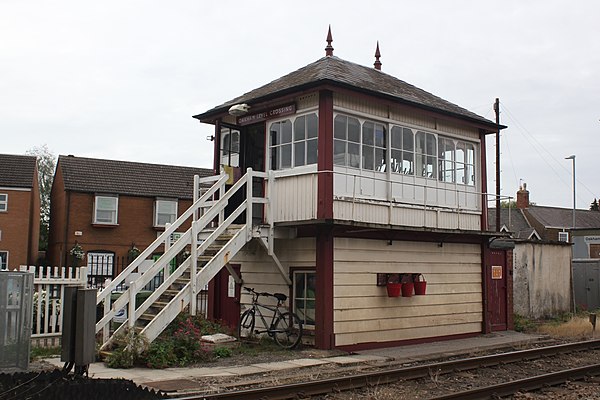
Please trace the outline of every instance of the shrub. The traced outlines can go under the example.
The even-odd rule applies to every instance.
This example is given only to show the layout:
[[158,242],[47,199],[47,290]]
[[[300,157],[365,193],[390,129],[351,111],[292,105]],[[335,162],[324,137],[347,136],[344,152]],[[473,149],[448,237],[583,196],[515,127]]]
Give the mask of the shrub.
[[145,336],[137,332],[133,329],[126,328],[124,332],[115,337],[115,347],[106,360],[107,366],[111,368],[131,368],[137,364],[143,363],[144,359],[143,355],[148,350],[148,341]]

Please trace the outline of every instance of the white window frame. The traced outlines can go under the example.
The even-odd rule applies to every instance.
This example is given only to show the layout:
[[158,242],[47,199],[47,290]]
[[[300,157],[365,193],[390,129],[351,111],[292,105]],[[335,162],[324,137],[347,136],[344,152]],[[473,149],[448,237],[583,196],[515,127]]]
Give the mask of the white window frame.
[[563,242],[569,242],[569,232],[558,232],[558,241]]
[[6,193],[0,193],[0,212],[7,212],[8,210],[8,194]]
[[2,257],[0,257],[0,270],[6,270],[8,269],[9,255],[9,251],[1,250],[0,249],[0,254],[5,254],[4,260],[5,258],[5,263],[2,262]]
[[[177,219],[178,211],[178,200],[176,199],[159,198],[155,200],[154,207],[154,227],[165,227],[167,223],[173,223]],[[160,224],[159,221],[159,214],[167,215],[167,213],[159,212],[161,202],[162,203],[167,204],[174,204],[174,213],[169,213],[171,220],[167,222]]]
[[[283,119],[270,121],[268,127],[269,161],[270,169],[276,171],[287,170],[317,164],[318,138],[318,113],[315,111],[310,112]],[[289,137],[284,137],[281,131],[282,124],[289,124],[290,133]],[[316,122],[315,131],[309,130],[308,118],[314,116]],[[289,154],[289,165],[287,159],[283,157],[283,153]],[[280,126],[278,130],[272,130],[276,125]],[[302,120],[303,125],[299,125]],[[287,162],[284,164],[284,158]]]
[[[116,195],[95,195],[94,206],[93,223],[101,225],[117,225],[118,221],[118,203],[119,197]],[[99,210],[98,205],[100,199],[109,199],[114,200],[114,209]],[[113,213],[110,221],[102,220],[98,220],[98,211],[109,211]]]
[[[302,309],[298,309],[297,304],[298,301],[304,301],[302,302],[312,301],[315,306],[312,312],[316,312],[316,283],[313,293],[315,297],[313,298],[308,298],[303,295],[298,296],[296,285],[296,279],[297,275],[303,274],[306,278],[308,274],[312,274],[315,278],[315,282],[316,280],[316,270],[308,268],[302,268],[293,270],[292,274],[293,288],[293,311],[298,315],[301,320],[304,329],[315,329],[315,315],[309,316],[305,316],[306,305]],[[310,317],[312,319],[312,323],[307,322],[307,317]],[[304,279],[304,285],[306,285],[306,279]]]

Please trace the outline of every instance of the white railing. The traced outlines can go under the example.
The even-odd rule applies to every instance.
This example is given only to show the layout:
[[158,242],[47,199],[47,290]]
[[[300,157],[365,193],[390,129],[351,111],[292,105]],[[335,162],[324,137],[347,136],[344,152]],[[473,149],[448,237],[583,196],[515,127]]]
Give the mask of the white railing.
[[80,286],[85,287],[87,284],[87,267],[70,268],[25,266],[20,266],[19,270],[23,272],[29,272],[34,274],[33,317],[33,321],[31,339],[32,346],[43,347],[59,347],[62,333],[62,320],[64,301],[64,288],[67,286]]
[[[176,306],[167,306],[156,317],[156,323],[147,325],[142,332],[151,340],[185,307],[190,304],[192,314],[196,311],[196,299],[202,287],[227,263],[244,244],[252,238],[252,204],[269,204],[265,198],[254,198],[252,191],[252,177],[267,179],[267,174],[248,169],[246,174],[226,192],[224,187],[229,177],[225,174],[201,179],[196,177],[194,183],[194,200],[192,205],[128,266],[108,285],[97,295],[97,304],[104,303],[104,312],[102,318],[96,323],[96,333],[102,331],[103,344],[101,348],[105,348],[111,342],[110,323],[119,310],[128,309],[126,320],[112,335],[127,327],[134,327],[136,321],[185,271],[190,270],[190,281],[171,302]],[[197,270],[197,258],[245,211],[246,222],[230,242],[201,269]],[[110,294],[123,285],[125,277],[136,272],[141,263],[165,243],[164,254],[135,279],[128,283],[129,287],[118,299],[111,303]],[[136,304],[136,296],[143,287],[162,271],[165,279],[142,304]],[[245,184],[246,198],[238,208],[225,219],[225,207],[236,192],[242,189]],[[191,254],[184,262],[172,271],[168,271],[170,261],[180,252],[190,246]],[[186,231],[174,242],[170,241],[171,235],[191,219],[190,228]],[[200,187],[214,181],[212,186],[200,195]],[[201,233],[206,237],[201,242],[197,241]]]

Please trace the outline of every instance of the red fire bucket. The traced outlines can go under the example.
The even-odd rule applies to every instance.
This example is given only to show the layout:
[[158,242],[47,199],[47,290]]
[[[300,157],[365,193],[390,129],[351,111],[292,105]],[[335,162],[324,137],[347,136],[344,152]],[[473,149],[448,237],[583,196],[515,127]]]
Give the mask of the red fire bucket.
[[399,297],[401,292],[401,288],[402,284],[400,283],[387,283],[387,289],[388,297]]
[[410,297],[413,295],[414,289],[414,283],[410,282],[408,283],[402,283],[402,296],[405,297]]

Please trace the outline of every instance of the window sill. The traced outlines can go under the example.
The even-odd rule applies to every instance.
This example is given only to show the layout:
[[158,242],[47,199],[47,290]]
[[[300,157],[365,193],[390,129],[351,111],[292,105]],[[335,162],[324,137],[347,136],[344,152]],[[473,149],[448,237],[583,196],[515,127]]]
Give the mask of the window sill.
[[96,228],[115,228],[119,226],[119,224],[98,223],[97,223],[92,223],[92,226]]

